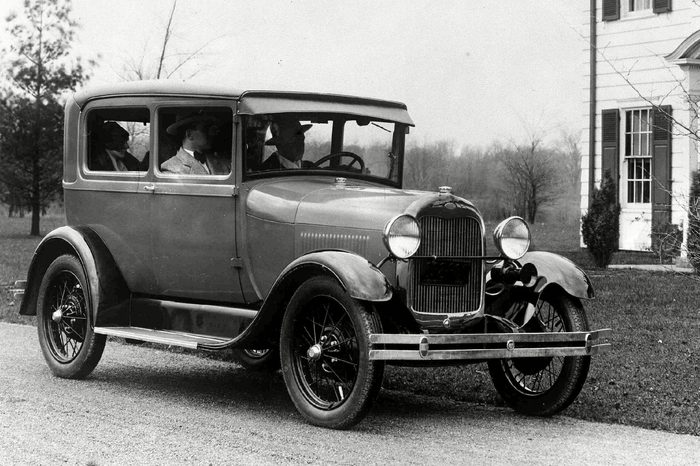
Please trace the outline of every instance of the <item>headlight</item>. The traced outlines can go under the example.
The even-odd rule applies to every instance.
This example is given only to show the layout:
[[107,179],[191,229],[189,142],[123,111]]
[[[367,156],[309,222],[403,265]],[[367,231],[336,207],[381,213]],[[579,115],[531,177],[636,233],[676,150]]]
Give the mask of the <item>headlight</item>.
[[401,259],[405,259],[413,255],[418,249],[420,245],[420,228],[415,218],[406,214],[395,217],[389,221],[385,227],[383,236],[384,242],[388,250],[396,257]]
[[503,221],[495,228],[493,236],[496,247],[504,256],[512,260],[516,260],[522,257],[528,250],[530,243],[530,233],[528,225],[522,218],[514,216]]

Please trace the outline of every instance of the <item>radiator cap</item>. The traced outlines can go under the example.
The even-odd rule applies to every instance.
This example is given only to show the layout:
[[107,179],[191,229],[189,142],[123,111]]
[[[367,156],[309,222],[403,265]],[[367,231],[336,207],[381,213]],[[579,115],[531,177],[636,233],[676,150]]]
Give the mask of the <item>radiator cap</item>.
[[440,186],[438,190],[440,194],[451,194],[452,192],[452,187],[450,186]]

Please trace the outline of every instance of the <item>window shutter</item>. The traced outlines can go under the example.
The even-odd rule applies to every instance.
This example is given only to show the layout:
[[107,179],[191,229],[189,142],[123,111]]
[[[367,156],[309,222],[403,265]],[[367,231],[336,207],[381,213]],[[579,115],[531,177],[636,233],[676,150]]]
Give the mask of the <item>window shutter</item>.
[[620,17],[620,4],[619,0],[603,0],[602,9],[602,21],[609,21],[618,20]]
[[652,230],[657,226],[671,222],[671,161],[672,123],[672,110],[671,106],[654,107],[652,119],[653,124],[652,137],[653,150],[652,157],[652,174],[653,178],[652,189]]
[[618,202],[619,200],[619,162],[620,158],[619,149],[619,109],[607,109],[602,111],[602,126],[601,124],[602,136],[601,140],[602,146],[602,165],[603,175],[607,170],[616,184],[616,191],[618,194]]
[[665,13],[671,11],[671,0],[653,0],[653,12],[658,14],[661,13]]

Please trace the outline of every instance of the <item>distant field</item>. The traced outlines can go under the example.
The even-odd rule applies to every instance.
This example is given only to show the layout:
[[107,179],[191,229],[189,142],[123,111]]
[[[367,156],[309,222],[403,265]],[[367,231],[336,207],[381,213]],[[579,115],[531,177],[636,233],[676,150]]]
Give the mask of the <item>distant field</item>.
[[[596,299],[585,302],[592,328],[613,328],[613,352],[593,358],[589,379],[577,400],[564,414],[579,418],[612,423],[619,423],[692,434],[700,435],[700,314],[697,304],[700,300],[700,281],[695,277],[674,274],[594,269],[585,252],[578,247],[578,221],[553,224],[536,224],[532,226],[534,248],[559,252],[573,259],[587,270],[596,290]],[[475,366],[426,369],[388,367],[385,387],[490,404],[502,405],[491,383],[484,364]],[[18,304],[13,301],[6,289],[13,279],[24,278],[34,249],[40,240],[29,236],[29,218],[20,219],[0,217],[0,320],[33,324],[35,319],[17,316]],[[42,218],[42,233],[64,224],[64,216],[57,214]],[[617,254],[616,261],[655,262],[653,254]]]
[[[25,278],[33,253],[41,238],[29,236],[31,218],[28,214],[25,218],[7,217],[5,213],[0,210],[0,261],[0,320],[12,322],[33,322],[33,318],[22,317],[17,315],[18,303],[15,304],[13,298],[6,289],[16,280]],[[65,224],[65,216],[60,212],[42,217],[40,227],[43,235],[54,229]]]

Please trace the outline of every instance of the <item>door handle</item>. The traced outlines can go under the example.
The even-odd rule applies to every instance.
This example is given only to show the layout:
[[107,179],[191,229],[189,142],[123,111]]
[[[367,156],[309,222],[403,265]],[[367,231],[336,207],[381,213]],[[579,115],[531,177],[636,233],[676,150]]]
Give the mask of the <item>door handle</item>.
[[144,190],[151,192],[154,192],[155,190],[155,186],[153,185],[145,185],[144,188]]

